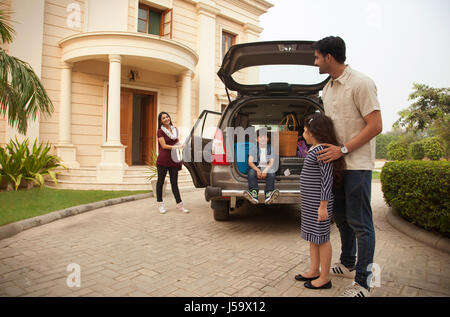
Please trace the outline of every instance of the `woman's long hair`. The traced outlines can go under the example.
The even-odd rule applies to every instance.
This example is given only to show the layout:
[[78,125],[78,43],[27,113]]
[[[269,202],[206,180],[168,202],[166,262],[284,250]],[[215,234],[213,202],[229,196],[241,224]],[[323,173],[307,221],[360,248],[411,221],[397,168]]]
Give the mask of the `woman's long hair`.
[[163,114],[165,114],[169,117],[170,121],[170,125],[172,125],[173,127],[173,125],[170,115],[166,112],[160,112],[158,116],[158,129],[162,127],[161,126],[164,124],[161,122],[161,118]]
[[[321,113],[315,113],[310,115],[305,118],[304,125],[316,140],[320,143],[326,143],[335,145],[340,146],[337,140],[336,134],[332,120],[327,116]],[[342,182],[343,178],[343,173],[346,167],[344,157],[342,157],[337,160],[332,161],[333,165],[333,182],[334,186],[338,185]]]

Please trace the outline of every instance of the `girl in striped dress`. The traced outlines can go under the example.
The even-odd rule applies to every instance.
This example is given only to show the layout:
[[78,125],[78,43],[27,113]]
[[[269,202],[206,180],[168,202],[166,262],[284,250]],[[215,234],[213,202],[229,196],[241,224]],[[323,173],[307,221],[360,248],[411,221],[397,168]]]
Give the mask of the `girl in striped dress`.
[[333,124],[330,118],[320,113],[315,113],[305,119],[303,136],[307,143],[312,145],[305,159],[300,178],[301,200],[301,237],[310,242],[310,250],[311,264],[310,271],[304,274],[300,274],[295,277],[296,280],[305,281],[305,287],[312,289],[318,289],[331,288],[332,284],[329,275],[332,253],[330,239],[330,220],[332,215],[333,205],[333,195],[332,191],[334,182],[340,182],[345,165],[343,158],[339,160],[329,163],[325,163],[317,159],[317,152],[325,148],[321,143],[338,145]]

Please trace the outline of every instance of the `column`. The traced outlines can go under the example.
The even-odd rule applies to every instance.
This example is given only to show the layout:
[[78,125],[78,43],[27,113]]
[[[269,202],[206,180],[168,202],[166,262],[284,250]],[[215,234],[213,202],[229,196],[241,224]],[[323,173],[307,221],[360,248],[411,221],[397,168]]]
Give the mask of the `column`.
[[198,65],[199,87],[199,115],[204,109],[215,110],[215,85],[216,57],[215,53],[216,33],[216,16],[219,11],[218,9],[208,4],[201,2],[197,3],[198,20],[199,22],[198,28],[199,32],[198,41],[198,50],[199,60]]
[[72,64],[64,62],[61,65],[60,97],[59,112],[59,138],[58,143],[56,146],[58,157],[62,160],[64,165],[69,168],[77,168],[80,166],[76,159],[76,148],[73,146],[71,138],[71,96],[72,92],[71,88],[72,70]]
[[110,65],[109,66],[109,77],[108,100],[108,110],[107,117],[108,124],[107,135],[107,140],[106,144],[111,145],[121,145],[120,140],[120,101],[121,79],[121,55],[110,55],[109,58]]
[[181,137],[180,142],[184,143],[185,139],[189,134],[192,127],[192,120],[191,116],[192,110],[191,100],[192,84],[191,85],[193,72],[189,70],[183,73],[180,77],[180,79],[178,82],[178,106],[177,127],[179,128]]
[[121,55],[109,55],[109,77],[108,100],[107,123],[107,135],[106,142],[101,148],[101,161],[97,168],[97,181],[105,183],[120,183],[123,181],[124,169],[128,166],[125,162],[125,148],[120,141],[120,103],[121,81]]

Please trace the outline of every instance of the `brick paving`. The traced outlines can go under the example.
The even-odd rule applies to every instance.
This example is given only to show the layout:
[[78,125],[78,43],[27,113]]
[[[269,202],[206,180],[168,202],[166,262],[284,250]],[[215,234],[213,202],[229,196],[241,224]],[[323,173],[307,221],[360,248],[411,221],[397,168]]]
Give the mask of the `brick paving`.
[[[186,206],[192,211],[188,214],[177,213],[172,196],[165,198],[168,212],[162,216],[155,209],[155,197],[98,209],[27,230],[9,238],[0,241],[0,296],[127,296],[178,297],[182,296],[205,297],[215,296],[288,297],[337,296],[352,282],[348,279],[333,278],[333,289],[316,291],[305,289],[302,283],[294,281],[294,276],[309,269],[309,244],[300,238],[298,206],[259,208],[245,204],[233,213],[230,222],[215,222],[202,190],[182,194]],[[383,200],[380,183],[373,183],[372,203],[376,230],[376,247],[375,262],[381,267],[381,286],[373,291],[373,296],[450,296],[450,256],[414,240],[393,228],[386,221],[387,208]],[[67,271],[67,266],[74,262],[80,266],[80,287],[67,287],[67,280],[72,271]],[[333,224],[331,232],[333,251],[333,263],[339,258],[340,243],[338,229]]]

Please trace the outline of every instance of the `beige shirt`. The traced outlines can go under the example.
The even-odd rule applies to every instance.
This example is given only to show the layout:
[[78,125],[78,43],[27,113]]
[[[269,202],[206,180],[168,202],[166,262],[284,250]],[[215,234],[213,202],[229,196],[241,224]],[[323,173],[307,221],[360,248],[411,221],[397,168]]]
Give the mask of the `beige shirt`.
[[[377,89],[375,84],[370,78],[363,74],[352,69],[348,64],[342,75],[334,80],[330,80],[323,89],[322,98],[326,115],[330,117],[334,124],[339,144],[344,144],[356,136],[366,125],[363,118],[375,110],[381,110],[377,96]],[[347,170],[372,170],[374,167],[376,146],[374,137],[372,140],[355,150],[345,156],[345,161],[347,166]]]

